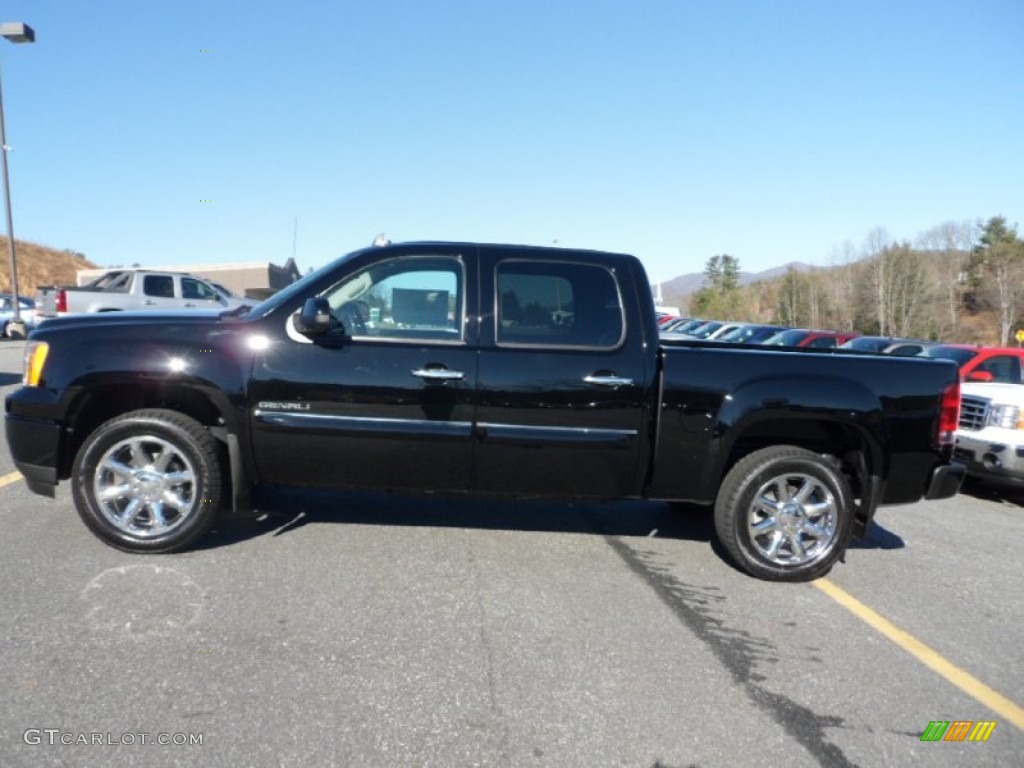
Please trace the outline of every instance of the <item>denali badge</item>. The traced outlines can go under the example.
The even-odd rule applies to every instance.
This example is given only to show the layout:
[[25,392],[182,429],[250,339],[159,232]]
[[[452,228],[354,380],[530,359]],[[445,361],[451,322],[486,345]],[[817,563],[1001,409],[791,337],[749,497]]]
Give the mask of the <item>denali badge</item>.
[[257,404],[258,409],[288,410],[293,411],[308,411],[311,407],[309,403],[295,402],[262,401]]

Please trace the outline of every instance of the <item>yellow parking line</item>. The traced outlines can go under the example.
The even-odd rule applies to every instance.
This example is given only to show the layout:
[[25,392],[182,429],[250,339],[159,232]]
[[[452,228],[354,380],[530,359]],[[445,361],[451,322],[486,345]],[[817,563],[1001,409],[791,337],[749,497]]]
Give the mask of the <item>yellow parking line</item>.
[[897,627],[854,597],[826,579],[818,579],[813,585],[928,667],[959,689],[1024,731],[1024,709],[947,660],[936,651]]
[[14,483],[24,478],[19,471],[15,471],[0,477],[0,488]]

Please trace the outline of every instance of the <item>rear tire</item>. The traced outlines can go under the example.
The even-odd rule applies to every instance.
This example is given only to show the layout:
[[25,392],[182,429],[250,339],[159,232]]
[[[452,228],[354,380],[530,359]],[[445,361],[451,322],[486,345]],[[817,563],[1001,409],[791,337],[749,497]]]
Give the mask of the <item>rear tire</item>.
[[720,542],[738,566],[755,577],[773,581],[810,581],[826,574],[845,550],[853,531],[854,503],[848,480],[828,458],[799,447],[784,445],[765,448],[745,456],[728,472],[719,490],[714,511],[716,532]]
[[222,480],[220,454],[216,440],[201,424],[184,414],[164,409],[145,409],[127,413],[105,422],[86,438],[77,455],[72,469],[72,492],[77,511],[90,530],[107,544],[133,553],[168,553],[186,548],[204,534],[214,521],[221,502]]

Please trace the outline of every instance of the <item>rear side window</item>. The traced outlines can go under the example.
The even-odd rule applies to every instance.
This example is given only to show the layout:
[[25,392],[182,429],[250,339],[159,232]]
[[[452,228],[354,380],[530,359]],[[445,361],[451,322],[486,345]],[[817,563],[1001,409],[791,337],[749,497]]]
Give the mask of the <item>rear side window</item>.
[[565,262],[534,262],[509,260],[498,264],[496,278],[496,339],[499,344],[603,348],[612,348],[621,344],[625,329],[623,309],[616,279],[610,271],[600,266]]
[[174,292],[173,277],[168,275],[145,275],[143,288],[145,295],[150,296],[169,298],[174,298]]

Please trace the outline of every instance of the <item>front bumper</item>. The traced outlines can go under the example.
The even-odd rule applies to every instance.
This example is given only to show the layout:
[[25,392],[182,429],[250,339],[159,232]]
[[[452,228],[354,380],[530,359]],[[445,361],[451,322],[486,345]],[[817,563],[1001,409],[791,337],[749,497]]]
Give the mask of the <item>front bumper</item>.
[[[998,439],[986,439],[959,431],[957,435],[953,458],[966,464],[968,475],[1009,485],[1024,486],[1024,438],[1016,444]],[[1007,430],[999,430],[998,438],[1004,436]],[[982,432],[994,432],[991,427]],[[997,435],[986,435],[986,437],[997,437]]]
[[16,467],[24,475],[29,489],[38,494],[53,497],[58,480],[58,453],[61,429],[58,423],[23,417],[7,412],[5,422],[7,443]]

